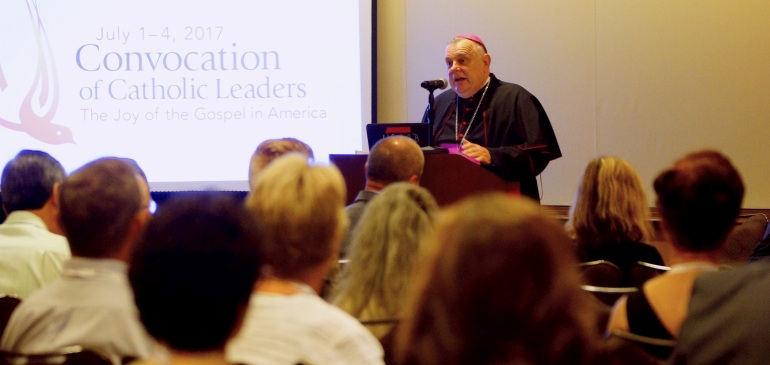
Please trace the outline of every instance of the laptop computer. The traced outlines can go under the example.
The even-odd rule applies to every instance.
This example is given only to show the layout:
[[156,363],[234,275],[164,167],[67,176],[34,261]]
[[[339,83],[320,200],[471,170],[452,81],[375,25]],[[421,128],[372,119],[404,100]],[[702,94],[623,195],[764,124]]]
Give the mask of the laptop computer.
[[377,123],[366,125],[366,130],[369,149],[370,149],[380,140],[389,136],[400,135],[408,137],[416,141],[420,147],[430,147],[430,125],[427,123]]

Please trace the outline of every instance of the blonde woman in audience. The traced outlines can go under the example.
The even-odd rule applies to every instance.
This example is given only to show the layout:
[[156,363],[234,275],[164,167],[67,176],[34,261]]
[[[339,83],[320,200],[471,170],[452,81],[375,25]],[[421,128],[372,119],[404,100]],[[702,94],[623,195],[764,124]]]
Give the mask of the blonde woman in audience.
[[431,253],[416,283],[416,293],[398,332],[395,354],[399,364],[591,364],[598,360],[600,344],[599,336],[593,328],[594,320],[589,299],[579,288],[579,275],[573,253],[562,248],[570,242],[560,226],[528,199],[496,193],[471,197],[451,207],[439,216],[434,237],[429,248]]
[[264,257],[266,266],[263,277],[257,283],[242,327],[237,335],[230,341],[226,350],[227,360],[233,363],[269,365],[274,364],[383,364],[382,347],[374,336],[358,321],[340,309],[327,303],[318,295],[329,269],[336,263],[340,242],[348,222],[343,209],[346,195],[344,179],[336,167],[309,164],[305,155],[291,153],[281,157],[269,164],[257,179],[253,190],[247,199],[246,206],[265,230]]
[[620,299],[615,305],[608,327],[608,333],[617,330],[628,331],[645,336],[670,339],[677,337],[682,323],[687,314],[690,297],[695,279],[704,272],[716,271],[719,267],[718,257],[720,249],[734,225],[739,214],[744,191],[743,183],[737,171],[726,157],[716,151],[703,151],[688,154],[658,175],[654,183],[657,199],[657,204],[662,220],[662,228],[667,239],[665,243],[670,258],[671,270],[646,282],[641,291]]
[[577,244],[578,260],[585,262],[596,260],[608,260],[619,266],[626,274],[626,282],[630,286],[629,273],[634,264],[639,261],[663,265],[662,257],[656,248],[648,244],[652,238],[654,231],[650,222],[650,211],[642,183],[635,169],[625,160],[614,157],[599,157],[589,162],[582,177],[569,213],[567,228],[568,234],[574,238]]
[[253,190],[259,173],[271,162],[278,157],[290,152],[297,152],[307,156],[308,159],[313,160],[314,156],[313,151],[309,145],[295,138],[282,138],[278,139],[268,139],[259,144],[251,157],[249,167],[249,182],[250,190]]
[[342,272],[335,290],[332,302],[367,325],[367,327],[376,337],[381,338],[389,332],[395,322],[401,317],[404,297],[412,281],[412,274],[421,256],[423,242],[432,231],[432,219],[439,209],[436,201],[427,190],[416,185],[404,182],[389,184],[376,198],[370,202],[353,234],[353,242],[349,257],[350,261]]

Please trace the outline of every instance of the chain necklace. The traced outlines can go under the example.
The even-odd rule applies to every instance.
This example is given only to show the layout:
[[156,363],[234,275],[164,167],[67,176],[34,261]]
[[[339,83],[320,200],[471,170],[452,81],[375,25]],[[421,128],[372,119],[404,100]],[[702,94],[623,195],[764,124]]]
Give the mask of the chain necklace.
[[[477,113],[483,101],[485,95],[488,89],[490,83],[490,78],[488,78],[486,85],[477,105],[475,110],[470,121],[469,122],[464,134],[463,135],[463,140],[465,140],[465,137],[470,129]],[[459,113],[459,95],[457,95],[456,98],[455,126],[455,141],[459,140],[458,139],[459,127],[458,117]]]

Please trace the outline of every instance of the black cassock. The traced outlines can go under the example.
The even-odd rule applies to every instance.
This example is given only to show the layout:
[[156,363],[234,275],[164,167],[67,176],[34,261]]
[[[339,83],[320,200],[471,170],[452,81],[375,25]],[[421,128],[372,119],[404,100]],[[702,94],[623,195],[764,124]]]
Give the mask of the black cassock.
[[[433,136],[434,145],[445,143],[459,143],[463,136],[470,142],[484,146],[489,150],[491,157],[491,165],[482,165],[506,180],[520,182],[521,194],[539,200],[536,176],[542,172],[551,160],[561,157],[561,152],[549,119],[543,107],[536,97],[519,85],[501,81],[491,74],[488,90],[484,93],[484,88],[468,99],[459,98],[452,89],[435,96],[435,117]],[[427,109],[422,122],[428,122]],[[455,123],[459,124],[459,132],[455,132]],[[459,110],[459,118],[455,118],[455,110]],[[481,105],[477,106],[480,99]]]

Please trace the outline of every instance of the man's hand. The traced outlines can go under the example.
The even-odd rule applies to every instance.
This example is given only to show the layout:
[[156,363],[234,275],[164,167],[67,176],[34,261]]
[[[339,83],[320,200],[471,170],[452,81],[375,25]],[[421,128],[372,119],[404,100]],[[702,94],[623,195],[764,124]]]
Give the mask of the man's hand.
[[487,165],[491,164],[491,157],[488,149],[480,145],[472,143],[464,139],[462,141],[460,152],[465,155],[483,164]]

